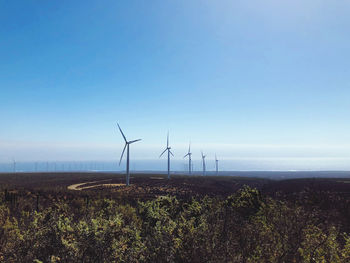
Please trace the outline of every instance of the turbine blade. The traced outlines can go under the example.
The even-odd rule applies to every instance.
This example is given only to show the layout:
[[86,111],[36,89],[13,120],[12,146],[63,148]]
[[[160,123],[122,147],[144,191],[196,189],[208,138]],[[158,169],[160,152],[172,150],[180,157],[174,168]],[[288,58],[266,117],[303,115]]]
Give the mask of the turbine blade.
[[125,136],[118,123],[117,124],[119,129],[125,141],[126,143],[127,141],[127,140]]
[[161,154],[159,157],[160,158],[168,149],[165,149]]
[[187,157],[188,155],[189,157],[189,153],[187,153],[183,158]]
[[123,156],[123,155],[127,146],[127,143],[126,143],[122,152],[119,164],[120,166]]
[[170,154],[173,156],[174,156],[172,152],[169,150]]
[[134,140],[127,143],[131,144],[135,142],[141,141],[141,139],[136,139],[138,140]]
[[169,130],[167,133],[167,149],[169,146]]

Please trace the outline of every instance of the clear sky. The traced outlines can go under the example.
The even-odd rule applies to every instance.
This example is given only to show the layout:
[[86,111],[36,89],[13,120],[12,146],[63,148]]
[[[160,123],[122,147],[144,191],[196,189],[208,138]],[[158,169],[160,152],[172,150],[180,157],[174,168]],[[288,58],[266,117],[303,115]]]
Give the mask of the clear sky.
[[46,159],[109,159],[118,158],[122,149],[122,138],[115,127],[118,121],[129,139],[143,138],[143,142],[133,145],[132,150],[135,158],[156,158],[163,149],[168,129],[176,158],[182,158],[190,139],[193,143],[193,150],[198,159],[202,148],[212,158],[215,152],[223,158],[315,158],[350,158],[350,2],[346,0],[329,1],[323,0],[268,0],[264,1],[204,0],[72,1],[34,1],[2,0],[0,7],[0,162],[14,158],[26,160]]

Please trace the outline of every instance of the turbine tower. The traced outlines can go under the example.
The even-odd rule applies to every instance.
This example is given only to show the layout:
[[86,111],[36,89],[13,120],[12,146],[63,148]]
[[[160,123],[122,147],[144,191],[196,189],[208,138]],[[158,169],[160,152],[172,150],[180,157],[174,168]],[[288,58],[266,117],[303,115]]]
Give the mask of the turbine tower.
[[191,152],[191,147],[190,149],[191,145],[190,143],[189,146],[188,152],[184,157],[184,158],[188,156],[189,158],[189,167],[188,165],[189,169],[189,173],[191,176],[192,168],[192,162],[191,157],[192,153]]
[[203,176],[205,176],[206,172],[205,157],[207,156],[202,153],[204,152],[201,152],[202,159],[203,169]]
[[218,177],[218,165],[219,159],[218,161],[217,157],[215,153],[215,157],[216,169],[216,174]]
[[13,159],[13,172],[16,173],[16,161],[17,160]]
[[167,150],[168,152],[168,179],[170,179],[170,153],[173,157],[174,156],[172,152],[171,151],[171,147],[169,147],[169,133],[168,131],[167,140],[167,146],[165,150],[163,151],[159,157],[160,158]]
[[120,165],[126,148],[127,148],[127,152],[126,169],[126,185],[129,186],[130,179],[129,166],[129,145],[133,143],[142,140],[140,139],[135,140],[131,141],[127,141],[127,140],[119,125],[120,124],[117,124],[120,131],[125,142],[125,145],[123,150],[121,156],[119,164]]

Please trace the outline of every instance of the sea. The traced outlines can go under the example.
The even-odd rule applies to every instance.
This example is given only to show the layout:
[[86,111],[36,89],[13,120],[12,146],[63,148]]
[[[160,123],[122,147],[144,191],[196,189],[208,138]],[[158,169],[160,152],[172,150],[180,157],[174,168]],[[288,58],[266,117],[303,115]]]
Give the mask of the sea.
[[[218,174],[225,176],[243,176],[265,178],[275,179],[315,177],[350,177],[350,160],[346,158],[242,158],[218,160]],[[64,172],[94,172],[121,173],[125,172],[125,160],[119,165],[118,161],[111,160],[105,161],[101,160],[65,161],[25,161],[15,160],[11,162],[0,162],[0,173],[29,173]],[[165,174],[167,171],[167,159],[151,159],[147,160],[141,159],[130,161],[130,169],[132,173],[150,173]],[[189,174],[189,164],[187,159],[182,160],[175,159],[171,161],[171,173],[176,174]],[[209,159],[205,161],[206,175],[216,175],[216,165],[214,159]],[[195,159],[192,163],[192,174],[197,175],[203,174],[203,164],[201,160]]]

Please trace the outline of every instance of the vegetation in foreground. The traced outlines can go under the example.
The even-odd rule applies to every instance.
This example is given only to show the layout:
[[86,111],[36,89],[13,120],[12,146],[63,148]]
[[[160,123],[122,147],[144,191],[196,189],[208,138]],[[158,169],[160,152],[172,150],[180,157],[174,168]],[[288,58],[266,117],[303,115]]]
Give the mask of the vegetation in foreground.
[[51,202],[39,203],[39,195],[34,203],[31,198],[17,199],[15,193],[1,192],[0,215],[0,262],[170,262],[350,262],[349,207],[349,199],[341,195],[327,192],[318,193],[306,191],[291,195],[277,195],[273,197],[261,193],[257,189],[246,186],[231,195],[214,197],[200,196],[185,198],[170,196],[162,196],[149,200],[120,199],[99,195],[78,195],[68,198],[65,192],[51,197]]

